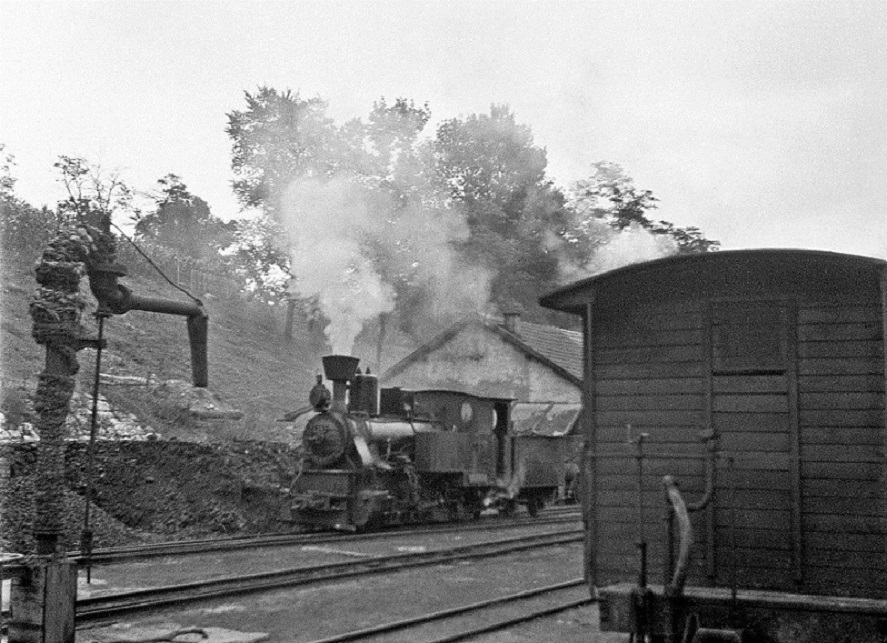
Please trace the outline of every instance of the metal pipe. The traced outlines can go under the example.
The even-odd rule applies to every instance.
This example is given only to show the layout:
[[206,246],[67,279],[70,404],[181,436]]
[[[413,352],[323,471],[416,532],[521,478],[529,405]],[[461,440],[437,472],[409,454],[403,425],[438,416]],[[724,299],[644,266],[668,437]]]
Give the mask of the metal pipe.
[[692,527],[687,508],[674,480],[671,476],[665,476],[662,481],[666,488],[666,492],[678,522],[680,536],[679,541],[679,553],[672,577],[667,590],[673,594],[680,594],[683,590],[685,584],[689,566],[692,545],[694,540]]
[[687,504],[687,509],[692,512],[705,508],[711,501],[714,495],[715,489],[716,467],[716,461],[718,456],[717,449],[717,437],[712,433],[705,439],[708,443],[706,458],[706,483],[702,498],[696,502]]
[[[663,594],[664,598],[662,619],[667,629],[663,637],[664,643],[671,643],[676,640],[679,629],[680,600],[686,580],[693,541],[693,533],[688,512],[682,497],[672,476],[664,476],[663,481],[666,494],[666,507],[668,531],[667,538],[667,557],[671,566],[671,573],[666,573]],[[680,530],[678,560],[674,562],[674,539],[672,516],[677,516]]]
[[132,310],[136,310],[183,316],[187,317],[187,322],[192,368],[192,383],[195,387],[204,388],[208,386],[207,344],[208,340],[208,316],[200,301],[187,302],[135,295],[126,287],[117,283],[117,279],[126,274],[125,268],[117,264],[97,264],[90,267],[89,274],[90,286],[99,304],[113,314],[124,314]]
[[90,529],[90,510],[93,499],[94,487],[94,451],[97,429],[98,399],[99,394],[104,321],[110,314],[101,308],[95,313],[98,320],[98,339],[96,349],[96,358],[93,388],[93,394],[89,440],[87,450],[87,469],[86,474],[87,482],[86,495],[84,507],[84,522],[81,537],[80,547],[86,558],[86,566],[87,584],[91,584],[91,557],[93,541],[93,533]]
[[187,317],[187,325],[191,355],[192,373],[192,385],[199,388],[208,388],[208,317],[204,312]]
[[[647,588],[647,545],[645,537],[645,520],[643,496],[643,460],[645,456],[643,449],[643,443],[648,434],[641,433],[636,440],[636,452],[635,457],[637,462],[638,522],[638,538],[637,547],[639,551],[640,561],[639,584],[641,588]],[[632,429],[629,424],[628,428],[629,434]]]
[[137,310],[184,316],[188,317],[206,314],[202,306],[196,303],[157,298],[143,297],[131,293],[129,310]]
[[696,511],[706,508],[706,572],[709,582],[714,584],[717,576],[716,545],[717,534],[716,521],[716,463],[718,455],[718,435],[710,428],[704,437],[707,443],[706,478],[706,484],[703,496],[699,501],[687,505],[688,511]]
[[208,316],[204,308],[198,303],[143,297],[136,295],[131,295],[129,299],[130,310],[136,310],[166,314],[186,316],[192,367],[192,382],[195,387],[204,388],[208,387]]
[[205,389],[208,385],[208,316],[204,308],[197,303],[145,297],[131,295],[129,301],[131,310],[136,310],[183,316],[187,317],[187,328],[191,355],[192,375],[192,384],[196,387]]
[[674,545],[674,513],[669,502],[668,491],[666,488],[665,495],[665,508],[663,520],[666,538],[666,554],[664,558],[663,573],[663,587],[667,587],[675,566]]
[[737,596],[738,576],[737,547],[735,529],[735,514],[736,510],[735,501],[736,483],[735,476],[734,459],[730,456],[727,461],[729,480],[729,520],[730,542],[732,563],[731,564],[731,621],[734,626],[737,616]]

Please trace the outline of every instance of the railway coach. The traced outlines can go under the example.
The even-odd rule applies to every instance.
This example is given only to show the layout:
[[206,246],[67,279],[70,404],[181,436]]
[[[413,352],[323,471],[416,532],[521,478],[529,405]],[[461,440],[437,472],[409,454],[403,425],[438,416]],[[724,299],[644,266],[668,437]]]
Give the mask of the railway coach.
[[878,259],[819,251],[768,249],[683,255],[619,268],[576,283],[541,298],[542,306],[583,316],[585,353],[584,404],[583,508],[587,527],[585,571],[593,592],[601,598],[601,627],[660,640],[887,641],[887,422],[885,411],[885,343],[887,335],[887,263]]

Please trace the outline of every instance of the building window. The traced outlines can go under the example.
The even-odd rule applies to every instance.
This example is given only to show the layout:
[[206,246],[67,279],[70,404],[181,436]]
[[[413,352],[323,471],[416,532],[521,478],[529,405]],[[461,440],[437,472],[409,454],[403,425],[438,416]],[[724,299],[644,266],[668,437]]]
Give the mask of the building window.
[[787,302],[773,300],[763,301],[744,301],[712,302],[712,360],[714,373],[777,373],[787,370]]

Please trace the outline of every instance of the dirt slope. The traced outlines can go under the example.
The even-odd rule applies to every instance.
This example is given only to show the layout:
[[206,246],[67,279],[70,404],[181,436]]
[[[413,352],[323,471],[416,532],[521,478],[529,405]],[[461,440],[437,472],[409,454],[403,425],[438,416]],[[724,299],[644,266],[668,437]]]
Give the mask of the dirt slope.
[[[228,405],[243,411],[242,421],[222,423],[209,438],[280,439],[281,424],[275,421],[286,412],[304,405],[325,348],[321,329],[309,329],[306,323],[297,321],[292,340],[283,338],[284,309],[248,302],[239,297],[221,298],[209,293],[195,293],[204,303],[209,315],[209,389]],[[177,379],[190,381],[190,357],[185,317],[133,311],[105,321],[105,334],[108,343],[102,357],[102,373],[160,380]],[[26,262],[9,260],[2,264],[2,324],[0,368],[3,409],[7,415],[27,414],[27,399],[33,394],[37,375],[43,368],[44,350],[32,340],[28,303],[36,283]],[[144,390],[137,386],[105,386],[102,391],[113,405],[136,415],[166,437],[193,439],[185,427],[157,416]],[[127,277],[122,281],[138,295],[188,301],[184,295],[162,281]],[[94,351],[87,349],[79,352],[80,370],[77,390],[90,395],[94,373]],[[89,304],[82,319],[87,334],[96,336],[95,300],[87,294]]]

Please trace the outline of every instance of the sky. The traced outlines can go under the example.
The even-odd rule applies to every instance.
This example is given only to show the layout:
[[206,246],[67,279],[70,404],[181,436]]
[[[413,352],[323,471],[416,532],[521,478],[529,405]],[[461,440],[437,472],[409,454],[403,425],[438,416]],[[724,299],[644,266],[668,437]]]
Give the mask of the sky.
[[0,141],[16,159],[17,194],[35,205],[52,204],[64,196],[52,166],[59,155],[79,156],[116,171],[135,189],[150,191],[160,177],[174,172],[223,219],[241,216],[231,188],[231,144],[224,131],[229,111],[245,108],[244,92],[266,85],[324,99],[337,123],[368,115],[374,101],[402,97],[429,104],[433,116],[427,134],[443,119],[488,112],[491,104],[507,104],[547,152],[549,177],[562,188],[590,175],[592,162],[604,160],[621,164],[639,188],[651,190],[660,201],[656,216],[682,226],[696,226],[726,249],[772,247],[812,248],[887,258],[887,3],[880,1],[707,2],[647,1],[339,1],[241,2],[99,1],[18,2],[0,0]]

